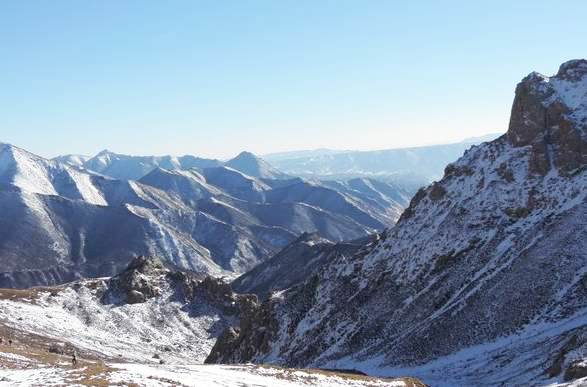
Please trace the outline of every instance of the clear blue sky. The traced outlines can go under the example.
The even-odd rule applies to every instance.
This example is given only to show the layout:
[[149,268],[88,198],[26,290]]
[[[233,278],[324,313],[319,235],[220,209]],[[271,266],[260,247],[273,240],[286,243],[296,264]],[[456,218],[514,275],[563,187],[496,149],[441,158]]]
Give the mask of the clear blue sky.
[[245,149],[259,154],[296,149],[328,148],[369,150],[457,141],[470,136],[506,131],[515,84],[532,70],[552,75],[563,61],[587,56],[586,1],[317,1],[215,1],[6,1],[0,2],[0,139],[47,157],[68,153],[94,154],[105,148],[126,154],[189,154],[226,159]]

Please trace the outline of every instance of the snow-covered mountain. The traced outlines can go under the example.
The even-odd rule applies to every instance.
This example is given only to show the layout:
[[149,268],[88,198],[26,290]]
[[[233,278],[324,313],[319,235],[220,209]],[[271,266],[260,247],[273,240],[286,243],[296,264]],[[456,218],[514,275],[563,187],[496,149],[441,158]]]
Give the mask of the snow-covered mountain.
[[421,186],[441,177],[444,166],[461,156],[463,152],[472,146],[497,138],[501,134],[492,134],[486,136],[471,138],[459,143],[452,144],[376,151],[342,151],[324,150],[289,152],[265,155],[264,158],[278,169],[291,175],[324,179],[336,179],[356,177],[373,177],[381,180],[417,184]]
[[266,179],[287,179],[292,177],[281,172],[262,159],[249,152],[241,152],[238,156],[226,162],[225,166],[232,168],[252,177]]
[[10,145],[0,147],[0,239],[0,287],[61,283],[82,276],[106,276],[116,274],[136,254],[157,256],[181,268],[218,275],[238,275],[273,255],[303,232],[317,232],[334,241],[358,238],[393,224],[408,203],[410,192],[384,184],[377,186],[379,194],[360,186],[352,187],[340,182],[341,190],[334,185],[297,179],[280,180],[258,179],[227,166],[185,170],[180,168],[166,169],[157,167],[137,181],[113,179],[72,165],[44,159]]
[[53,160],[58,162],[72,165],[78,167],[83,167],[84,163],[85,163],[93,157],[82,155],[78,155],[72,154],[70,155],[65,155],[56,157],[51,160]]
[[[105,150],[95,156],[85,161],[81,166],[88,170],[99,173],[112,178],[130,180],[137,180],[146,175],[157,167],[174,170],[185,170],[193,168],[207,168],[222,165],[222,162],[217,160],[200,158],[188,155],[179,157],[171,156],[131,156],[118,154]],[[66,156],[60,156],[55,160],[70,162],[70,158]]]
[[132,156],[119,154],[105,150],[93,157],[74,155],[57,156],[53,160],[89,170],[113,178],[127,180],[138,180],[158,168],[174,170],[204,169],[224,166],[233,169],[253,178],[266,179],[289,179],[293,177],[279,171],[264,160],[249,152],[242,152],[234,158],[225,162],[213,159],[200,158],[188,155],[179,157],[171,156]]
[[508,133],[495,140],[469,149],[459,160],[447,166],[443,179],[419,190],[395,227],[386,230],[368,252],[331,259],[303,283],[273,294],[240,324],[240,329],[228,329],[215,346],[207,362],[270,362],[292,366],[354,368],[383,375],[399,372],[420,378],[434,386],[537,385],[567,381],[587,376],[587,190],[587,60],[565,62],[552,78],[533,72],[517,86]]

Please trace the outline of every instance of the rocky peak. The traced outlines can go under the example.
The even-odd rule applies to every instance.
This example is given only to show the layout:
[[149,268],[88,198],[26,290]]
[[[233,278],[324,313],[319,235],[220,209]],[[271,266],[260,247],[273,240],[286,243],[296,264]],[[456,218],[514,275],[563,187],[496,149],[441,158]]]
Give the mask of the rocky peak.
[[243,151],[234,158],[229,161],[225,164],[235,169],[239,170],[239,168],[258,168],[262,161],[258,157],[251,153],[246,151]]
[[556,77],[562,79],[573,81],[578,81],[587,74],[587,60],[583,59],[579,59],[577,60],[571,60],[562,64],[560,67]]
[[127,266],[125,272],[132,271],[137,271],[144,274],[153,274],[157,272],[164,271],[166,270],[162,262],[158,258],[154,257],[147,257],[140,255],[131,260],[131,261]]
[[529,75],[518,84],[512,110],[507,138],[509,143],[515,147],[531,146],[532,155],[530,163],[530,171],[544,176],[553,166],[563,172],[570,172],[587,164],[587,60],[575,60],[564,63],[557,74],[551,78],[535,72]]
[[243,151],[232,160],[243,160],[256,161],[259,159],[252,153],[247,151]]
[[170,272],[161,262],[158,258],[152,257],[136,256],[128,265],[124,271],[109,280],[109,288],[123,301],[130,304],[141,303],[160,294],[160,285],[163,281],[163,275]]
[[317,232],[302,232],[304,233],[300,234],[298,238],[290,244],[294,244],[302,242],[317,242],[323,239]]

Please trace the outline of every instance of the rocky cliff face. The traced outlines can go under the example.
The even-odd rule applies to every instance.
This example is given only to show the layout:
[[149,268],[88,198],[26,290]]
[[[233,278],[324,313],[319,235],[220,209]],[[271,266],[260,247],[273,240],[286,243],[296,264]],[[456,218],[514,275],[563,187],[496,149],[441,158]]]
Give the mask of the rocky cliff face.
[[[587,61],[572,61],[562,65],[558,75],[548,78],[533,72],[517,86],[509,132],[493,142],[471,147],[461,159],[447,167],[443,179],[418,192],[396,225],[382,234],[379,242],[365,253],[333,260],[302,284],[274,295],[259,307],[267,310],[262,320],[255,318],[227,337],[229,351],[216,353],[209,361],[252,362],[274,362],[295,366],[356,368],[387,375],[405,369],[434,385],[459,385],[534,384],[549,379],[562,380],[564,371],[579,362],[587,326],[587,269],[587,151],[585,147],[587,102]],[[270,337],[253,350],[242,337],[252,337],[262,332]],[[221,339],[215,348],[222,348]]]
[[587,163],[587,139],[585,134],[587,125],[587,106],[585,102],[585,90],[587,86],[587,60],[575,60],[563,64],[555,77],[547,77],[535,72],[526,77],[517,87],[507,137],[510,144],[516,147],[530,146],[532,150],[530,164],[530,170],[545,175],[551,167],[556,166],[562,173],[567,173],[583,166]]

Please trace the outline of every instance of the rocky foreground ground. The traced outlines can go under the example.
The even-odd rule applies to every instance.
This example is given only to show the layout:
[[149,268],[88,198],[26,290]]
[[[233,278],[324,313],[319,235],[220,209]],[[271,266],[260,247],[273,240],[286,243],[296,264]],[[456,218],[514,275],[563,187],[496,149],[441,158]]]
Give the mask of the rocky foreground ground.
[[[134,354],[126,348],[124,352],[108,351],[109,347],[116,346],[117,338],[111,337],[109,346],[99,346],[99,340],[104,338],[96,337],[96,346],[76,343],[57,336],[59,332],[46,330],[47,326],[39,325],[39,329],[35,329],[35,321],[60,319],[61,315],[40,314],[50,311],[43,307],[43,299],[65,290],[61,287],[53,288],[44,287],[25,290],[0,289],[0,300],[3,310],[0,314],[0,386],[12,387],[21,386],[196,386],[200,387],[215,386],[231,387],[254,386],[282,387],[295,386],[368,386],[419,387],[425,385],[414,379],[408,378],[376,378],[362,375],[313,369],[289,369],[266,365],[204,365],[195,360],[190,362],[178,354],[170,354],[163,350],[146,361],[140,354]],[[67,323],[76,324],[80,316],[71,316],[68,321],[62,320],[63,330],[68,330]],[[78,364],[72,365],[72,353],[77,352]],[[21,317],[12,318],[14,310],[22,312]],[[31,310],[38,310],[37,314],[31,314]]]

